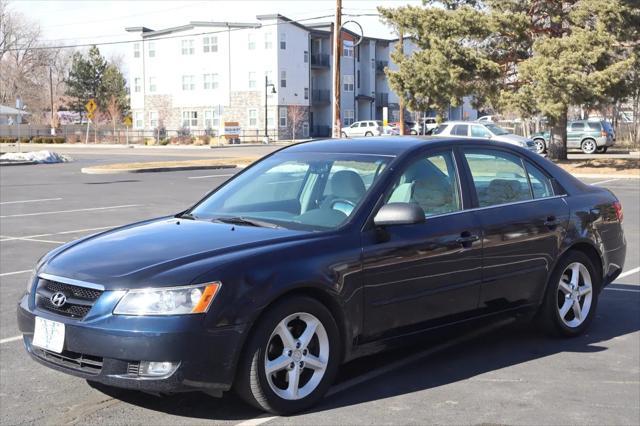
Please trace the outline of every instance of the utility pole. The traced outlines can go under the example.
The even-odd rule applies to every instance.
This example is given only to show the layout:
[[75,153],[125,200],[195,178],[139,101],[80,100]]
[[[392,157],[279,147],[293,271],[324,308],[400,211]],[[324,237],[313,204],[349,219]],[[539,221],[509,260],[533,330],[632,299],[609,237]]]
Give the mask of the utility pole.
[[340,71],[341,53],[341,12],[342,0],[336,0],[336,4],[335,21],[333,31],[333,42],[334,46],[333,51],[333,96],[332,119],[332,125],[333,129],[332,134],[333,138],[341,138],[341,122],[340,113],[341,91]]
[[54,109],[53,92],[52,73],[52,69],[50,65],[49,69],[50,91],[50,96],[51,118],[51,136],[55,136],[56,132],[54,114]]
[[[400,93],[399,100],[399,135],[405,135],[404,105],[404,101],[402,94],[404,94]],[[404,55],[404,41],[403,32],[401,28],[399,34],[399,45],[398,45],[401,55]]]

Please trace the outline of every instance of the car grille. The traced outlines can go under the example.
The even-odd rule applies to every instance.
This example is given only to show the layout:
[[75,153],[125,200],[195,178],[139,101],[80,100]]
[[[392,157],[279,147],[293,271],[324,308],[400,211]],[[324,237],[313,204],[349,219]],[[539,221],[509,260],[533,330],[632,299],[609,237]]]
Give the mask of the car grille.
[[[81,319],[85,317],[103,291],[85,287],[44,279],[40,279],[36,292],[36,306],[41,309],[72,318]],[[66,297],[66,303],[61,306],[55,306],[51,300],[52,295],[58,292],[63,293]]]
[[74,370],[96,375],[101,372],[103,364],[103,358],[101,357],[78,353],[70,351],[64,350],[60,354],[50,351],[34,347],[32,347],[32,350],[35,355],[44,360],[53,364],[66,367]]

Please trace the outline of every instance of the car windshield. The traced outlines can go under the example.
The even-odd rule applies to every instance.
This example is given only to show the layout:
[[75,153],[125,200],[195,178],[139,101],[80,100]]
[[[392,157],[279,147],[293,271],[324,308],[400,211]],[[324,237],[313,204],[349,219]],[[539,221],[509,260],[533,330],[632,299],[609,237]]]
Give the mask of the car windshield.
[[318,153],[289,153],[283,152],[272,156],[256,164],[203,200],[188,212],[188,217],[199,220],[211,220],[250,226],[266,226],[315,231],[333,229],[345,223],[361,203],[375,181],[381,176],[392,157],[343,153],[334,154]]
[[503,135],[511,133],[495,124],[484,124],[484,126],[490,130],[494,135]]

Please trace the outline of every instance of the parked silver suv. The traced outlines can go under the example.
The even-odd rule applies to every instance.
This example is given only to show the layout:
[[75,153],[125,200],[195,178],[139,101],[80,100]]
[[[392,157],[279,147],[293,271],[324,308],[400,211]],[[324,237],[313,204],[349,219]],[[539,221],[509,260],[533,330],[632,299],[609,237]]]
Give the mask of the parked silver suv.
[[432,135],[445,136],[449,136],[461,138],[481,138],[504,142],[523,147],[532,151],[537,151],[533,140],[511,133],[495,124],[491,122],[485,122],[481,123],[477,122],[461,121],[450,121],[440,125],[433,131]]
[[341,136],[344,138],[349,137],[372,136],[379,136],[383,134],[383,125],[382,121],[369,120],[371,121],[361,121],[355,122],[349,126],[341,128]]

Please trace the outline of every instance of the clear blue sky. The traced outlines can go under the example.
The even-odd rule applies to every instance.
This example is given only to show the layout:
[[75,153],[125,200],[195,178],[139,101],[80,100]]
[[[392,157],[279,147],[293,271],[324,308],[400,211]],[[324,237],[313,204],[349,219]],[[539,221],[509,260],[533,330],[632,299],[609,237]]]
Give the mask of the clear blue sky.
[[[131,0],[127,1],[111,0],[95,1],[79,0],[9,0],[9,8],[19,12],[40,24],[44,38],[60,45],[125,40],[131,39],[131,35],[124,31],[124,27],[133,26],[144,26],[154,29],[164,28],[181,25],[197,20],[234,21],[244,21],[253,22],[258,14],[279,13],[293,19],[299,19],[334,14],[335,0],[239,0],[185,1]],[[409,4],[420,5],[421,0],[379,0],[343,0],[344,13],[376,13],[376,6],[396,7]],[[390,29],[383,25],[377,17],[348,18],[356,20],[363,26],[365,35],[376,37],[392,36]],[[108,56],[117,55],[123,52],[127,45],[101,46],[101,51]]]

